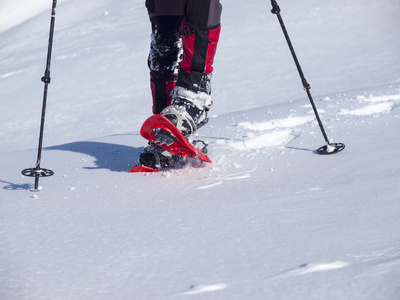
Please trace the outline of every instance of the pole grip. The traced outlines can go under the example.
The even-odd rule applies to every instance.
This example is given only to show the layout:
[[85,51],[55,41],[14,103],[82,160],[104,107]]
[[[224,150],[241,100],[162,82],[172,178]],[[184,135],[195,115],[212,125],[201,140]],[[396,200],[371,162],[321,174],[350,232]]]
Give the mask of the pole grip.
[[280,8],[277,3],[276,0],[271,0],[272,10],[270,11],[274,14],[276,14],[280,13]]

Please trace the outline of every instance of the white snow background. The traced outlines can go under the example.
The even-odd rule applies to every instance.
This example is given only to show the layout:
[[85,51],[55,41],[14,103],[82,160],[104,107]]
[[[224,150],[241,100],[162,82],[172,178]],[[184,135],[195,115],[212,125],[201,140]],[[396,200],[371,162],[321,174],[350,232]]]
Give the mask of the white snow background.
[[193,137],[209,141],[209,155],[213,163],[150,175],[128,174],[147,142],[139,134],[140,126],[151,113],[147,57],[150,40],[150,25],[143,0],[66,0],[58,2],[56,19],[43,151],[41,166],[56,171],[54,176],[40,179],[41,191],[32,193],[33,179],[20,175],[21,169],[35,166],[43,92],[42,78],[45,68],[52,1],[0,0],[0,299],[371,299],[400,300],[400,4],[399,0],[279,1],[283,18],[330,140],[346,144],[344,152],[328,156],[314,154],[314,150],[325,144],[277,19],[271,12],[270,1],[223,1],[222,33],[216,57],[213,84],[213,105],[210,122]]

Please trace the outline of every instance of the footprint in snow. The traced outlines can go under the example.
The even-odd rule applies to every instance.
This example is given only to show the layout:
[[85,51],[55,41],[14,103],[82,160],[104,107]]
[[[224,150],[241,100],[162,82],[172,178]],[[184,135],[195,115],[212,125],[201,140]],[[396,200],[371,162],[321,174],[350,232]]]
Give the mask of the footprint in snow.
[[238,180],[242,179],[249,178],[251,177],[249,173],[250,172],[245,172],[241,173],[233,174],[222,176],[217,177],[217,181],[211,183],[207,185],[198,187],[195,189],[204,189],[211,188],[218,185],[223,184],[224,181],[234,180]]
[[296,137],[295,136],[292,131],[295,127],[314,121],[315,117],[313,115],[301,116],[303,117],[294,116],[290,116],[286,118],[273,120],[262,122],[242,122],[236,125],[240,128],[248,132],[247,136],[244,140],[236,141],[231,141],[229,145],[233,148],[240,150],[258,150],[264,148],[275,147],[287,144]]
[[343,268],[349,265],[348,264],[348,263],[340,261],[335,262],[323,264],[303,264],[296,268],[288,271],[283,272],[275,276],[274,275],[274,279],[286,278],[287,277],[304,275],[317,272],[327,271],[339,269]]
[[357,96],[357,100],[361,103],[367,103],[367,105],[360,108],[354,109],[342,109],[339,114],[345,115],[366,116],[382,114],[388,113],[397,107],[397,103],[400,99],[400,94],[395,94],[393,95],[387,95],[364,97],[366,96]]
[[227,288],[227,284],[223,283],[218,283],[220,284],[208,285],[195,285],[191,286],[189,291],[182,293],[185,295],[194,295],[209,292],[219,291]]

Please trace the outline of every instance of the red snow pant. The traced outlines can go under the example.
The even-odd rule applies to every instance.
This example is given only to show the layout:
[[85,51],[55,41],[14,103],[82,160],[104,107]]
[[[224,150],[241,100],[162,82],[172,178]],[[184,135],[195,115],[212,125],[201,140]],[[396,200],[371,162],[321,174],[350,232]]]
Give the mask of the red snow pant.
[[150,71],[150,77],[153,102],[153,113],[159,113],[171,103],[172,92],[177,85],[196,92],[205,92],[211,95],[211,79],[213,68],[213,63],[220,32],[220,22],[222,7],[219,0],[145,0],[152,26],[152,37],[148,64]]

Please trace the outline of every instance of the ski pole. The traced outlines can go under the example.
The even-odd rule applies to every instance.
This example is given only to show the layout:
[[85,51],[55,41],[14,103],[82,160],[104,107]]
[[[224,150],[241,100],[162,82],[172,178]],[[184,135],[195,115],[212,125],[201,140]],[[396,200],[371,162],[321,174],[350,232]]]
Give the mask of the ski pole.
[[52,48],[55,22],[56,8],[57,0],[53,0],[51,18],[49,38],[48,46],[47,59],[46,67],[44,76],[40,79],[44,84],[44,88],[42,109],[39,139],[37,158],[36,165],[34,168],[23,169],[21,173],[26,176],[33,177],[35,178],[35,183],[34,188],[37,192],[39,185],[39,177],[46,177],[51,176],[55,173],[52,170],[41,168],[41,160],[43,140],[44,133],[45,117],[47,100],[47,96],[48,86],[51,80],[50,75],[50,68]]
[[323,136],[325,140],[326,144],[315,151],[315,153],[320,154],[333,154],[342,151],[346,146],[342,143],[330,143],[327,135],[321,120],[318,113],[316,106],[314,102],[310,91],[311,87],[307,81],[304,75],[291,42],[287,31],[282,18],[280,14],[280,8],[275,0],[271,0],[272,8],[271,13],[276,14],[280,24],[288,45],[293,58],[295,63],[303,85],[304,89],[308,96]]

